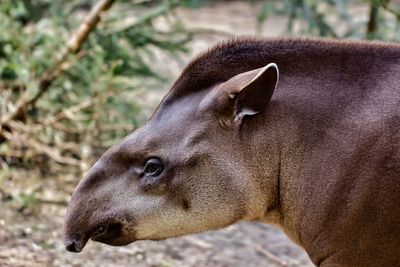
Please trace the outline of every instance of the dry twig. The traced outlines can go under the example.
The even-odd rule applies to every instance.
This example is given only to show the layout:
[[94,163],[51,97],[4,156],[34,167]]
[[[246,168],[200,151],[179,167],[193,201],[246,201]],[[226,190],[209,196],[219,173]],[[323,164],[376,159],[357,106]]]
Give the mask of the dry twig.
[[259,253],[267,258],[280,266],[286,267],[290,265],[285,261],[274,255],[272,253],[265,249],[260,246],[256,246],[255,249]]
[[[74,158],[62,156],[60,151],[54,147],[50,147],[33,139],[31,136],[18,134],[19,135],[13,135],[6,131],[3,135],[7,140],[13,141],[21,144],[31,149],[30,153],[37,154],[44,154],[48,156],[55,161],[62,164],[77,166],[80,166],[80,161]],[[24,153],[20,155],[25,156]]]

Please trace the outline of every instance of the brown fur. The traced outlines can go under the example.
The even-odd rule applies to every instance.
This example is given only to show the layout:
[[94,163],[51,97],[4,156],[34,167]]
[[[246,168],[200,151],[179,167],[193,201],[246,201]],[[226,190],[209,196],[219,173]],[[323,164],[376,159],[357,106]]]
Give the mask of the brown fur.
[[[115,226],[95,240],[120,246],[141,239],[159,239],[224,227],[241,220],[258,220],[279,225],[289,237],[305,249],[314,263],[319,266],[399,266],[400,255],[400,45],[374,42],[357,42],[305,39],[264,39],[242,38],[219,45],[193,60],[174,84],[148,123],[105,153],[79,185],[71,201],[66,220],[66,244],[76,243],[80,250],[102,222]],[[160,157],[165,163],[165,170],[160,178],[141,177],[141,169],[147,157]],[[274,89],[274,75],[269,69],[259,77],[261,68],[272,62],[278,64],[280,75],[278,86],[270,101],[262,110],[255,103],[254,93],[268,101]],[[264,81],[264,88],[257,81]]]

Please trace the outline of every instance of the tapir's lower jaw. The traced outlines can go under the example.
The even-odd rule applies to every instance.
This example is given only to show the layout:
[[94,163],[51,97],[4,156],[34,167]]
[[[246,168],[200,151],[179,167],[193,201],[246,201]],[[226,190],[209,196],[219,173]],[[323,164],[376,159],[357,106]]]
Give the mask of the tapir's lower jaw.
[[137,240],[129,240],[122,238],[102,240],[94,239],[96,238],[91,238],[92,241],[99,242],[107,245],[114,246],[124,246],[128,245],[132,243]]
[[134,237],[130,236],[128,237],[124,235],[123,227],[121,223],[112,223],[94,232],[90,238],[93,242],[94,241],[102,243],[113,246],[122,246],[127,245],[135,241]]
[[127,245],[135,241],[134,237],[130,236],[128,237],[124,235],[123,227],[121,223],[117,222],[111,222],[107,224],[102,224],[96,227],[93,227],[92,230],[85,232],[74,233],[74,231],[66,231],[64,241],[65,246],[67,251],[77,253],[82,251],[86,244],[89,239],[109,245],[116,246],[122,246]]

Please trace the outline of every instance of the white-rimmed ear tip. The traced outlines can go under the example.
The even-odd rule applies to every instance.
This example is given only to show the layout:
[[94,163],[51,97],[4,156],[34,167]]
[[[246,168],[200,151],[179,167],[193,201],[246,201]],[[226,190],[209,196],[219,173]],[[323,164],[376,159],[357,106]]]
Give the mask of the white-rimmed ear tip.
[[251,81],[250,83],[256,80],[265,72],[269,69],[272,68],[276,70],[277,78],[276,80],[278,81],[279,79],[279,69],[276,63],[270,63],[268,64],[261,68],[261,69],[257,74]]
[[266,67],[267,69],[271,67],[275,69],[276,71],[277,78],[276,79],[276,85],[274,86],[277,86],[279,79],[280,75],[278,65],[275,63],[269,63]]
[[263,68],[262,72],[263,72],[270,68],[274,68],[276,71],[279,77],[279,69],[277,64],[275,63],[270,63],[268,64]]

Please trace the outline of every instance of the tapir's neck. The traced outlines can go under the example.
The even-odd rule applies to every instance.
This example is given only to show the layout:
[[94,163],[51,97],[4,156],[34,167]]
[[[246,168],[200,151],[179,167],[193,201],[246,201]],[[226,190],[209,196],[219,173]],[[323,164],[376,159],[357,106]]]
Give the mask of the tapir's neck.
[[291,195],[297,184],[295,180],[303,152],[307,149],[307,145],[302,138],[303,132],[301,128],[304,126],[303,122],[288,114],[295,111],[290,109],[286,103],[274,98],[269,104],[267,111],[261,117],[247,120],[248,125],[242,129],[252,136],[247,139],[251,141],[249,145],[253,161],[260,161],[257,178],[257,182],[263,190],[264,196],[264,217],[260,218],[261,222],[277,225],[283,229],[290,238],[299,244],[301,243],[300,234],[296,226],[297,222],[296,214],[292,214],[292,210],[296,208],[297,202],[293,201]]
[[251,167],[255,172],[251,177],[256,181],[251,181],[261,189],[262,196],[256,201],[263,204],[262,210],[257,219],[262,222],[276,225],[284,229],[289,236],[295,241],[300,243],[296,229],[292,225],[292,219],[290,215],[287,211],[291,208],[292,203],[288,203],[288,188],[291,177],[292,164],[296,164],[291,158],[291,156],[295,157],[299,148],[303,146],[298,130],[299,130],[300,124],[290,116],[286,116],[287,109],[284,104],[275,99],[270,102],[265,114],[258,114],[261,116],[246,117],[243,123],[241,139],[246,141],[246,157]]

